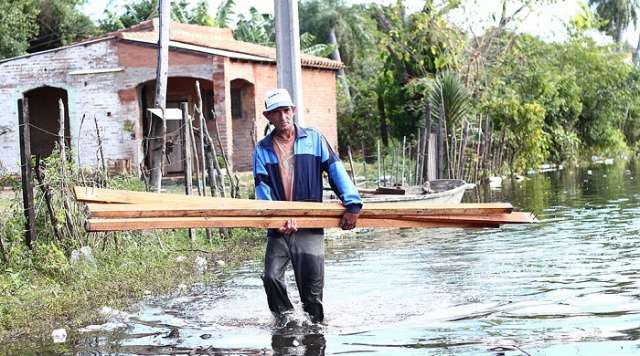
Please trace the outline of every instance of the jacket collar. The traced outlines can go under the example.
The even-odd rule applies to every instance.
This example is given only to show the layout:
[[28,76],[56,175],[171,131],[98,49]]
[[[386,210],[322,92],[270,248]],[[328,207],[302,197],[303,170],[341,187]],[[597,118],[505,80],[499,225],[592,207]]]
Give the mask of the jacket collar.
[[[260,141],[260,145],[261,145],[266,148],[273,149],[273,136],[275,131],[273,131],[267,135],[264,139]],[[306,137],[308,135],[305,129],[295,124],[294,123],[294,127],[296,131],[296,140]]]

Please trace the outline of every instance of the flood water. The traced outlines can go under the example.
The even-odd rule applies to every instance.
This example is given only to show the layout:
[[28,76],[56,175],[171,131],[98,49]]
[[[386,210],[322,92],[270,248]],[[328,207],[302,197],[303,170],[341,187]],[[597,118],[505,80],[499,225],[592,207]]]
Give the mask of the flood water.
[[[327,240],[325,300],[326,325],[307,325],[299,312],[300,326],[275,330],[273,318],[268,310],[260,278],[262,261],[253,261],[228,274],[220,285],[198,286],[181,294],[146,301],[133,310],[125,328],[113,333],[83,334],[70,340],[66,347],[74,353],[169,354],[251,354],[306,355],[341,354],[421,355],[640,355],[640,165],[622,162],[612,166],[601,165],[535,175],[521,182],[505,182],[501,190],[467,191],[466,201],[510,201],[519,211],[534,211],[541,220],[540,224],[489,229],[465,230],[460,229],[369,231]],[[298,302],[293,274],[288,273],[289,294]]]

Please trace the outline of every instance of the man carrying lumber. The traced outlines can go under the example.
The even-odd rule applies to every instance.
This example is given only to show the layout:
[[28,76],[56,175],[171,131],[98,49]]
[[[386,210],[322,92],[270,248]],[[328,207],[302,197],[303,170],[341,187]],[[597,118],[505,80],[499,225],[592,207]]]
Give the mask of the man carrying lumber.
[[[296,109],[286,89],[275,89],[266,93],[264,115],[275,128],[272,132],[258,143],[253,156],[253,170],[257,200],[303,201],[322,201],[323,186],[322,181],[322,172],[327,172],[330,185],[345,207],[340,225],[344,230],[354,229],[362,206],[362,202],[356,188],[348,176],[336,153],[330,146],[324,136],[314,129],[303,128],[294,124],[293,119]],[[285,325],[293,307],[288,297],[284,277],[286,266],[291,261],[304,311],[308,313],[312,322],[322,322],[324,317],[322,302],[324,279],[324,233],[322,229],[297,229],[296,219],[289,219],[280,229],[269,229],[265,258],[264,272],[262,277],[269,307],[276,317],[277,325]]]

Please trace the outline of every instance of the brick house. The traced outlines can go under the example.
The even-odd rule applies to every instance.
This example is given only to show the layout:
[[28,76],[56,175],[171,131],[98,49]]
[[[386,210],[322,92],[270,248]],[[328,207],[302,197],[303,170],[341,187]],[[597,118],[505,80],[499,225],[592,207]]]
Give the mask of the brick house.
[[[136,171],[145,161],[145,144],[152,115],[146,110],[153,106],[154,99],[157,53],[158,19],[146,21],[127,29],[68,46],[0,61],[0,164],[13,173],[19,173],[19,148],[17,102],[19,98],[28,98],[32,154],[48,155],[52,150],[59,127],[58,100],[62,98],[66,111],[65,127],[68,137],[66,144],[75,151],[73,157],[81,166],[97,166],[97,137],[94,122],[95,116],[101,131],[104,154],[111,167],[124,163]],[[275,49],[234,40],[231,30],[175,23],[171,23],[167,107],[178,108],[181,102],[196,103],[195,82],[200,82],[208,128],[213,135],[215,124],[210,111],[215,110],[222,144],[235,171],[250,171],[253,141],[261,139],[267,121],[262,115],[264,92],[276,86]],[[302,55],[303,92],[305,105],[305,126],[319,128],[333,145],[337,145],[336,102],[336,72],[343,64],[328,59]],[[179,143],[166,170],[169,174],[183,172]],[[179,140],[181,122],[170,120],[168,124],[169,140]]]

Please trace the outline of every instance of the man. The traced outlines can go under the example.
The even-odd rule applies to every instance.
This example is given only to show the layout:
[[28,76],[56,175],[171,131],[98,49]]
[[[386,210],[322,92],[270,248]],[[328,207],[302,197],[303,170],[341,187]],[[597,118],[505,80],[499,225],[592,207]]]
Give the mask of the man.
[[[257,199],[264,200],[299,201],[322,201],[322,172],[327,172],[332,189],[340,198],[346,210],[340,224],[342,228],[348,230],[354,228],[362,206],[362,202],[355,187],[349,178],[337,155],[332,149],[325,138],[316,130],[301,128],[294,124],[293,119],[296,109],[286,89],[274,89],[266,93],[264,115],[274,127],[273,131],[259,142],[255,150],[253,160],[254,166],[253,170]],[[324,233],[322,229],[298,229],[295,219],[289,219],[282,228],[269,230],[265,258],[264,273],[262,277],[269,307],[279,324],[285,323],[287,314],[292,311],[293,307],[288,297],[284,277],[286,266],[291,262],[304,311],[308,313],[312,322],[322,322],[324,317],[322,302],[324,279]]]

